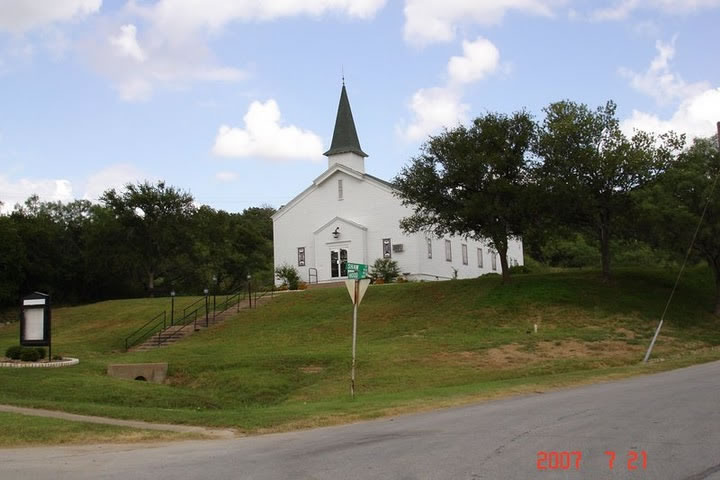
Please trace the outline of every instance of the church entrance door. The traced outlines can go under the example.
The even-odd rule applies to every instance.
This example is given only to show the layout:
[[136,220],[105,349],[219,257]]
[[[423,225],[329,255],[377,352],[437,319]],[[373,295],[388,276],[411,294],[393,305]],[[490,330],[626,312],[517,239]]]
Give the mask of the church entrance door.
[[347,277],[347,249],[339,249],[337,250],[331,250],[331,278]]

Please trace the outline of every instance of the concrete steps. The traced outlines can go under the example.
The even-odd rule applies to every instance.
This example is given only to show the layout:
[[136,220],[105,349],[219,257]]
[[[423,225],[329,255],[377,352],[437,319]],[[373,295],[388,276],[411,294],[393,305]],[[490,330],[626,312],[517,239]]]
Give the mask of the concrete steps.
[[[166,346],[171,345],[196,332],[208,328],[224,323],[227,319],[237,315],[239,310],[249,310],[248,303],[241,302],[239,306],[235,305],[222,312],[216,312],[214,319],[212,313],[209,313],[206,325],[206,319],[204,314],[198,317],[196,322],[193,321],[186,325],[173,325],[155,334],[142,343],[130,349],[129,351],[147,351]],[[262,305],[266,303],[271,299],[270,295],[257,299],[257,305]],[[256,302],[253,302],[254,307]]]

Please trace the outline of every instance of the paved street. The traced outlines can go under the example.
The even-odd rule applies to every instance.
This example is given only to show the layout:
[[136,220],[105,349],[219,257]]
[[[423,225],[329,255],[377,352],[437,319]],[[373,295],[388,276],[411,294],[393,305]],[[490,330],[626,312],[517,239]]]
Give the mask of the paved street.
[[[685,369],[610,383],[509,399],[466,407],[309,431],[225,440],[189,442],[158,446],[101,446],[0,450],[0,479],[106,478],[129,479],[365,479],[369,478],[414,479],[669,479],[685,480],[720,479],[720,361]],[[571,465],[569,469],[538,470],[538,451],[548,452],[547,467]],[[636,470],[628,470],[628,452],[637,452]],[[549,452],[581,452],[582,457],[576,470],[579,455],[556,455]],[[612,471],[606,451],[616,452]],[[643,470],[643,452],[646,452],[646,466]]]

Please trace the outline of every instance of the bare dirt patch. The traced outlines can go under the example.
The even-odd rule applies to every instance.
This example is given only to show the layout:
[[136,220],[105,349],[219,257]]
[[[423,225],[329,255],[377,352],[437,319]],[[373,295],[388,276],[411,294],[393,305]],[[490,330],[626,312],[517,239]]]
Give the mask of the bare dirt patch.
[[511,344],[482,351],[441,352],[432,356],[433,360],[440,363],[479,368],[511,368],[526,365],[530,362],[547,361],[562,359],[596,359],[633,357],[644,348],[639,345],[631,345],[621,341],[582,342],[574,340],[565,340],[556,342],[544,341],[536,343],[532,349],[520,344]]
[[314,365],[307,365],[309,366],[300,367],[299,370],[304,373],[309,374],[317,374],[323,372],[325,369],[325,367]]

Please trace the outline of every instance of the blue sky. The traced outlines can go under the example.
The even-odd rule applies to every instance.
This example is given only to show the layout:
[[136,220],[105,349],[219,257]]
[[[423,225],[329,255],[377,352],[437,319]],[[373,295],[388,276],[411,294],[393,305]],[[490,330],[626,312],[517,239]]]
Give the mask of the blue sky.
[[309,185],[327,166],[323,153],[330,143],[343,71],[362,147],[368,153],[367,172],[390,180],[429,136],[488,111],[511,112],[525,107],[541,120],[543,106],[564,98],[597,106],[613,98],[627,133],[636,128],[659,132],[671,129],[693,136],[712,136],[720,116],[720,67],[717,32],[720,21],[720,0],[263,0],[52,0],[0,0],[0,197],[5,211],[34,192],[46,200],[96,199],[105,189],[144,179],[162,180],[193,193],[197,202],[232,211],[264,204],[279,207]]

